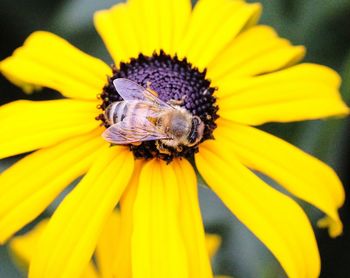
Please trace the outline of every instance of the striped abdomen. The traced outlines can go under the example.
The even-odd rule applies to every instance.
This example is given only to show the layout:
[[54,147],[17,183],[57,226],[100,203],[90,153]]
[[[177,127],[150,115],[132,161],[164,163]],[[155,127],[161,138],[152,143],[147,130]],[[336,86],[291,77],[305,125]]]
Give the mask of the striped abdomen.
[[133,115],[141,116],[145,119],[147,119],[147,117],[152,117],[151,108],[149,103],[147,103],[139,101],[121,101],[119,102],[115,102],[108,106],[105,111],[105,117],[108,123],[111,125],[115,124],[122,121],[127,117],[131,118]]

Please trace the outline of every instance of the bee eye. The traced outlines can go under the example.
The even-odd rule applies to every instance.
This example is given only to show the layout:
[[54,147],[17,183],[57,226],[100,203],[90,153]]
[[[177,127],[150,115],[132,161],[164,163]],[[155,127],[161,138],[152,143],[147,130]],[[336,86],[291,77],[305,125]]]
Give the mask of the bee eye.
[[192,120],[191,130],[187,139],[188,139],[189,143],[191,144],[195,143],[198,137],[198,127],[200,122],[199,121],[195,116]]

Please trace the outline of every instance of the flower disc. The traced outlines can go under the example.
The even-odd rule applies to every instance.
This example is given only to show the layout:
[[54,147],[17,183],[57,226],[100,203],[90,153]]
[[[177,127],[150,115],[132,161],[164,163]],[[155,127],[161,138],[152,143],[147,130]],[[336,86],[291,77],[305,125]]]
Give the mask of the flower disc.
[[[126,78],[135,82],[144,87],[150,86],[150,88],[157,92],[160,99],[166,102],[173,101],[177,101],[181,102],[180,106],[184,107],[188,111],[194,116],[199,116],[205,125],[203,137],[200,143],[205,140],[213,138],[212,133],[216,126],[215,121],[218,117],[217,113],[218,107],[216,104],[216,99],[213,95],[215,88],[210,87],[210,81],[206,79],[206,71],[201,72],[190,64],[186,59],[180,60],[176,57],[172,57],[162,52],[158,53],[154,53],[150,58],[141,54],[135,59],[131,59],[130,63],[121,63],[119,67],[113,66],[113,75],[105,86],[100,96],[102,100],[101,109],[105,110],[111,103],[123,100],[116,90],[113,84],[113,80],[120,78]],[[133,152],[136,158],[150,158],[157,157],[170,162],[175,157],[183,157],[192,158],[194,153],[198,151],[198,144],[192,147],[182,146],[181,151],[175,149],[164,145],[170,154],[160,153],[156,146],[156,141],[147,141],[137,146],[130,144],[130,148]],[[105,127],[109,127],[102,113],[97,119],[102,121]]]

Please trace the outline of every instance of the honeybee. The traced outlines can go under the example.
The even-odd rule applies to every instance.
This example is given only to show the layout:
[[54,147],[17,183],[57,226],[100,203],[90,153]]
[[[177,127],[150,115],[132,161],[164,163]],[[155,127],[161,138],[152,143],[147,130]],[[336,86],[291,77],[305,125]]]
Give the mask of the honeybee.
[[157,93],[148,87],[149,85],[145,88],[128,79],[123,78],[119,78],[112,81],[119,95],[123,98],[123,101],[115,102],[109,105],[106,109],[104,115],[106,120],[111,126],[106,129],[102,135],[105,140],[113,144],[132,144],[137,145],[144,141],[151,141],[155,140],[157,149],[162,153],[171,153],[164,146],[171,147],[180,152],[183,146],[193,146],[201,141],[203,136],[204,128],[204,124],[198,116],[194,116],[184,108],[174,104],[179,102],[174,101],[167,103],[159,99]]

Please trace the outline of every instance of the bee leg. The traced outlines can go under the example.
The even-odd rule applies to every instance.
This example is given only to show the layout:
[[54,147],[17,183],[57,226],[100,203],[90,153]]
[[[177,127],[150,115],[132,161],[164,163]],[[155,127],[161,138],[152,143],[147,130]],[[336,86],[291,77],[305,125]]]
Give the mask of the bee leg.
[[156,97],[158,97],[158,93],[152,89],[150,88],[151,82],[147,81],[146,83],[146,87],[147,91],[148,91]]
[[183,95],[181,99],[179,100],[172,99],[167,102],[171,105],[176,105],[180,106],[184,104],[185,98],[186,100],[187,95]]
[[162,143],[158,140],[157,142],[156,140],[156,147],[160,153],[168,155],[171,155],[171,152],[167,149],[166,149]]
[[177,146],[176,149],[177,152],[182,152],[183,148],[182,146]]

